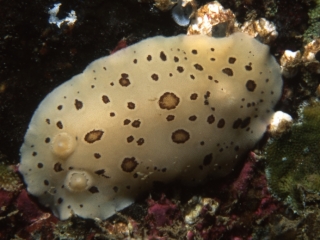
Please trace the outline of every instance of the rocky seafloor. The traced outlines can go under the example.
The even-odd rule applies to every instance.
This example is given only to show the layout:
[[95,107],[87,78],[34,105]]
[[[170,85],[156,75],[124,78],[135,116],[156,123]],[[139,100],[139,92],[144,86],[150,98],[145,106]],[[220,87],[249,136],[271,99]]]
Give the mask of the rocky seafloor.
[[[171,36],[186,32],[187,27],[181,27],[174,22],[169,11],[162,11],[155,7],[153,0],[81,1],[61,1],[61,6],[57,18],[63,19],[74,9],[78,20],[71,26],[64,22],[59,28],[56,24],[50,24],[48,11],[58,2],[45,0],[28,2],[10,1],[1,1],[0,18],[2,24],[0,30],[0,103],[0,239],[235,239],[320,239],[320,208],[320,167],[319,157],[320,129],[318,96],[319,76],[308,68],[297,65],[298,73],[292,78],[284,80],[283,95],[276,109],[289,113],[295,119],[292,129],[280,137],[269,139],[267,135],[256,148],[238,165],[236,170],[226,178],[209,181],[204,185],[196,188],[188,188],[175,184],[159,186],[144,195],[131,206],[106,220],[87,220],[75,216],[68,220],[61,221],[52,214],[50,210],[38,205],[37,199],[28,194],[22,178],[17,171],[19,160],[19,150],[33,112],[44,97],[57,86],[79,73],[93,60],[109,54],[114,50],[137,42],[148,37],[159,35]],[[306,44],[320,36],[320,2],[313,0],[256,0],[222,0],[222,7],[231,9],[240,23],[250,19],[265,18],[274,23],[279,35],[271,45],[271,51],[278,61],[285,50],[302,50]],[[199,0],[197,5],[201,6],[209,2]]]

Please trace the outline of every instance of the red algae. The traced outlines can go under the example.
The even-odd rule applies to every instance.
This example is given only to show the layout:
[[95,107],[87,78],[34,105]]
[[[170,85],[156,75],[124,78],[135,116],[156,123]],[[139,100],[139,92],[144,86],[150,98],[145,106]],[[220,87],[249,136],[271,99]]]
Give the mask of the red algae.
[[20,214],[23,219],[23,221],[29,224],[34,222],[38,220],[39,218],[43,217],[46,213],[39,209],[38,205],[32,200],[25,189],[23,189],[20,193],[15,202],[16,209],[17,208],[20,212]]
[[159,201],[155,201],[152,199],[147,199],[149,207],[148,210],[148,215],[146,216],[146,220],[147,220],[151,228],[155,228],[160,227],[167,225],[171,225],[172,224],[174,220],[178,219],[180,217],[179,210],[178,206],[171,201],[164,196],[166,195],[162,195],[161,199]]

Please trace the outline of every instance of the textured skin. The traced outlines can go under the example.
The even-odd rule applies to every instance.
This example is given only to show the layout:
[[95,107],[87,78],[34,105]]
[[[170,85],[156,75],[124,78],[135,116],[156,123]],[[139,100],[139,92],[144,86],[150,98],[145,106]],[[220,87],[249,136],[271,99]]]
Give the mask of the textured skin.
[[137,195],[151,187],[154,181],[168,182],[174,179],[179,179],[186,184],[196,184],[202,182],[209,174],[217,177],[224,176],[230,172],[242,155],[246,153],[263,135],[273,113],[273,107],[280,97],[282,85],[279,66],[269,52],[269,48],[241,32],[226,38],[215,39],[205,36],[189,36],[181,35],[169,38],[159,37],[151,38],[124,49],[110,56],[98,59],[92,63],[80,74],[58,87],[45,98],[36,111],[30,123],[21,152],[21,161],[20,170],[28,186],[28,191],[39,198],[42,203],[52,208],[54,213],[62,219],[66,219],[73,213],[86,218],[107,218],[132,203]]

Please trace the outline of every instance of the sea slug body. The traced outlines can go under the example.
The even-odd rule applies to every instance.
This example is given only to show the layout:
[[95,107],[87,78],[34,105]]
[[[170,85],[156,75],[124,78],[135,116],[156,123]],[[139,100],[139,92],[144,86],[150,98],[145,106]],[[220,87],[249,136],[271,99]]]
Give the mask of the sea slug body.
[[138,195],[151,188],[154,182],[169,182],[177,179],[186,184],[200,184],[209,175],[220,177],[230,173],[242,155],[252,148],[263,135],[274,112],[273,108],[279,99],[282,91],[282,83],[280,67],[269,52],[269,47],[243,33],[236,33],[226,38],[216,38],[200,35],[150,38],[117,52],[111,56],[103,57],[93,62],[80,74],[75,76],[55,89],[44,99],[35,112],[21,148],[21,162],[19,170],[22,174],[31,194],[37,197],[42,204],[49,206],[60,219],[65,219],[74,214],[86,218],[107,218],[131,204]]

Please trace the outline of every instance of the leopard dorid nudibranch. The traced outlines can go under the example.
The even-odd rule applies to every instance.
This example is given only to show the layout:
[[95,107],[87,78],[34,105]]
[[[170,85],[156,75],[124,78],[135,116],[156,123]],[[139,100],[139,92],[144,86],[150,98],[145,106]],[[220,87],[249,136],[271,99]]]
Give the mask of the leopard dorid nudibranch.
[[60,219],[65,219],[74,214],[86,218],[107,218],[134,202],[136,196],[149,189],[156,182],[167,182],[177,179],[186,184],[199,184],[209,175],[216,177],[224,176],[231,172],[238,160],[262,137],[273,114],[273,108],[281,95],[282,83],[279,65],[269,52],[269,47],[242,33],[236,33],[226,38],[213,38],[201,35],[189,36],[181,35],[173,37],[153,37],[126,48],[110,56],[101,58],[92,63],[80,74],[56,88],[41,103],[32,118],[21,149],[21,163],[19,169],[27,185],[29,193],[37,197],[42,204],[49,206]]

